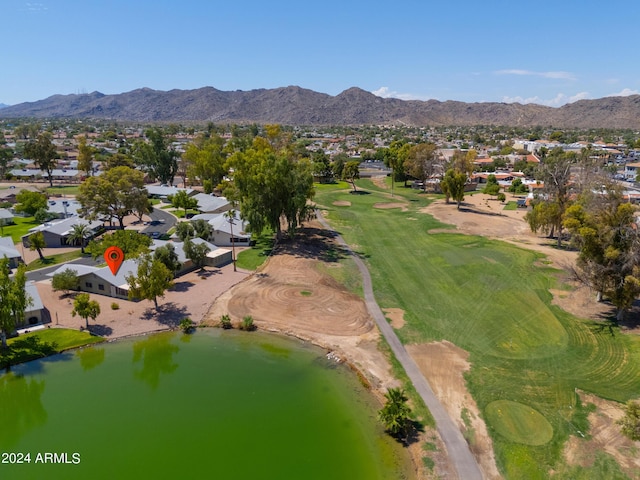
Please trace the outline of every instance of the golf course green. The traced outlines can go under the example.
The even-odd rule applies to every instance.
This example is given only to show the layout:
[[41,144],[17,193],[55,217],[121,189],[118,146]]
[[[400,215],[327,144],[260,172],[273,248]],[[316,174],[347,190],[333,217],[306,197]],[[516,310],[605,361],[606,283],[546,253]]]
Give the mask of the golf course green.
[[[367,263],[371,273],[375,295],[380,307],[403,309],[406,324],[396,332],[404,343],[409,344],[447,340],[469,352],[472,369],[466,374],[467,386],[479,406],[493,441],[499,469],[509,479],[549,478],[549,471],[565,472],[562,451],[569,436],[588,436],[587,406],[582,405],[576,391],[583,390],[607,399],[624,402],[640,395],[640,337],[625,334],[610,320],[594,321],[576,318],[552,304],[551,288],[562,288],[559,272],[545,265],[540,254],[510,244],[481,237],[460,234],[420,210],[435,198],[396,184],[394,199],[385,189],[367,180],[360,180],[360,194],[350,193],[347,183],[317,187],[316,201],[332,225]],[[499,420],[492,412],[496,401],[509,401],[536,412],[542,421],[523,424],[519,409],[508,409],[514,418]],[[597,468],[604,463],[610,470],[612,457],[603,461],[565,478],[610,478]],[[373,208],[379,202],[404,202],[405,208]],[[528,429],[533,442],[522,442],[520,428]]]

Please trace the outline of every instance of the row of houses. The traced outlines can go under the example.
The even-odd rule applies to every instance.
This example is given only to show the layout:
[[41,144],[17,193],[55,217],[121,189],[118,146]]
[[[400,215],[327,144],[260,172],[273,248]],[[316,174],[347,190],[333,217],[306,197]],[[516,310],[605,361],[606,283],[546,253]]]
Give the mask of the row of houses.
[[[79,290],[83,292],[98,294],[126,300],[128,298],[129,288],[126,278],[131,275],[137,275],[137,264],[135,260],[124,260],[115,276],[108,266],[97,267],[71,263],[63,265],[47,276],[52,277],[69,269],[77,274],[79,281]],[[232,262],[232,250],[221,248],[211,243],[195,237],[192,242],[199,245],[204,243],[209,249],[205,261],[205,266],[214,267],[219,267]],[[187,258],[184,249],[184,242],[174,242],[155,240],[150,248],[153,252],[158,248],[168,244],[172,244],[180,263],[180,268],[176,273],[176,277],[198,268],[191,260]]]

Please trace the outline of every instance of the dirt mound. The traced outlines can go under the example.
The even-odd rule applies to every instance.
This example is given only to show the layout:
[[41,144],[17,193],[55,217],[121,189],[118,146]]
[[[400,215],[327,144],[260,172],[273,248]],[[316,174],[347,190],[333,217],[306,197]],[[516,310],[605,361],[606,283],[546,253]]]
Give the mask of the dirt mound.
[[316,267],[318,261],[327,260],[329,251],[334,251],[332,235],[314,223],[302,232],[297,242],[283,242],[261,271],[236,286],[224,295],[214,304],[207,317],[207,323],[217,323],[221,314],[229,314],[234,322],[239,322],[244,316],[251,315],[258,326],[300,335],[358,336],[366,333],[374,328],[363,300],[348,291],[328,275],[320,272]]
[[349,201],[334,201],[332,204],[335,206],[343,206],[348,207],[346,206],[351,206],[351,202]]

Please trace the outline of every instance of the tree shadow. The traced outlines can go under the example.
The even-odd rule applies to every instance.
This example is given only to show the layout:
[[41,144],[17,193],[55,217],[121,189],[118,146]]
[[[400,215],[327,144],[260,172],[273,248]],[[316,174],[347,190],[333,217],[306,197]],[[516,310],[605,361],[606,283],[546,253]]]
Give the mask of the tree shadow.
[[200,278],[205,279],[215,275],[222,275],[222,271],[218,268],[212,267],[209,269],[201,269],[201,270],[197,272],[197,274]]
[[348,256],[348,252],[343,246],[339,245],[335,242],[336,232],[322,228],[308,227],[303,227],[297,233],[295,239],[286,238],[280,241],[276,249],[276,253],[283,253],[293,255],[297,257],[313,259],[331,263],[336,262]]
[[397,435],[391,435],[397,442],[401,444],[405,447],[407,447],[420,441],[421,434],[425,432],[425,428],[421,422],[414,420],[408,420],[407,426],[404,432],[402,432]]
[[357,191],[351,190],[349,193],[352,195],[368,195],[372,192],[370,192],[363,190],[355,190]]
[[99,336],[103,337],[111,335],[113,333],[113,329],[110,327],[105,325],[99,324],[92,324],[94,325],[90,325],[88,331],[93,335]]
[[172,302],[159,305],[157,310],[152,307],[147,308],[140,317],[144,320],[154,320],[161,324],[174,328],[178,327],[180,323],[184,318],[189,317],[189,313],[187,307],[183,305],[178,305]]
[[184,292],[188,291],[190,287],[191,287],[195,284],[194,283],[189,281],[183,281],[175,283],[174,283],[173,287],[169,290],[171,291],[180,292]]

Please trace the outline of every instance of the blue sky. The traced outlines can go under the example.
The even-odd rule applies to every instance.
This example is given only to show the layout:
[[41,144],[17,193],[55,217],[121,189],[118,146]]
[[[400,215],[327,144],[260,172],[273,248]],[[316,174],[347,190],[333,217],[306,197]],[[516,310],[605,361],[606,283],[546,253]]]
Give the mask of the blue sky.
[[0,103],[12,104],[43,99],[54,94],[101,92],[109,95],[146,87],[160,90],[187,89],[211,86],[221,90],[246,90],[294,85],[334,95],[354,85],[377,94],[405,99],[518,102],[557,106],[580,99],[640,93],[640,63],[637,50],[640,3],[635,0],[553,0],[522,1],[492,0],[399,0],[392,2],[349,0],[328,0],[317,2],[279,0],[266,1],[70,0],[0,0],[0,22],[3,41],[0,75]]

